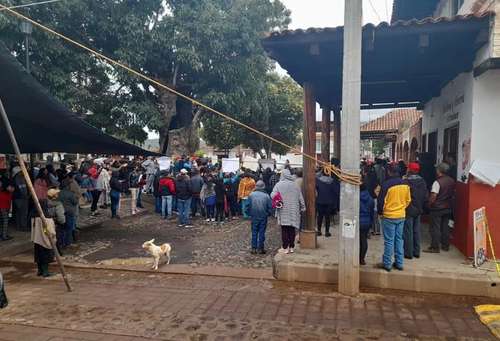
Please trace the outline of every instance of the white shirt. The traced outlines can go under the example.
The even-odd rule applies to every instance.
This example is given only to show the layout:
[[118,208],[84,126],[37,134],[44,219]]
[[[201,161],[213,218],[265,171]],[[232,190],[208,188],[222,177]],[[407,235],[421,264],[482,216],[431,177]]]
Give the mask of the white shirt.
[[434,182],[431,189],[431,193],[433,193],[438,194],[440,190],[440,185],[438,181],[434,181]]

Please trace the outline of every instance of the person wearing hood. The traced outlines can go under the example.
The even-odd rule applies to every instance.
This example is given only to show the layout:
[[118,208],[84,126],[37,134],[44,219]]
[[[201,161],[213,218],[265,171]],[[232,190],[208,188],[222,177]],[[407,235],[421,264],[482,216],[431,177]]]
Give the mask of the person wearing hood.
[[413,257],[418,258],[420,257],[420,251],[421,231],[420,222],[421,216],[424,212],[424,208],[428,201],[429,197],[426,182],[419,174],[420,170],[420,165],[417,163],[409,163],[407,171],[407,175],[406,179],[410,187],[411,201],[410,205],[406,208],[406,217],[404,229],[404,252],[405,258],[412,259]]
[[247,213],[248,211],[248,198],[250,194],[254,191],[256,183],[255,181],[250,174],[246,173],[245,173],[239,184],[238,193],[238,200],[240,200],[241,204],[241,208],[243,215],[244,219],[248,219],[249,217]]
[[65,210],[63,205],[59,198],[60,190],[52,188],[48,192],[47,209],[48,217],[53,219],[55,224],[57,237],[57,241],[56,245],[58,249],[60,254],[62,255],[61,251],[64,247],[64,243],[66,230],[65,226],[66,222]]
[[195,218],[198,211],[198,208],[200,208],[200,212],[203,216],[204,214],[202,204],[200,196],[201,190],[204,184],[204,182],[202,178],[198,169],[194,169],[192,173],[191,179],[190,179],[192,191],[191,212],[192,217]]
[[28,223],[29,199],[30,197],[25,179],[23,175],[19,166],[17,166],[12,169],[14,187],[15,189],[13,194],[14,204],[16,209],[15,213],[16,219],[16,226],[20,231],[25,231],[29,228]]
[[207,217],[206,222],[215,222],[215,216],[216,198],[217,200],[215,189],[215,183],[212,176],[210,174],[207,178],[207,180],[202,187],[200,194],[200,197],[205,207],[206,207]]
[[222,224],[224,221],[225,212],[226,194],[225,188],[222,177],[217,177],[215,180],[215,184],[214,189],[216,196],[216,219],[217,223]]
[[65,231],[63,240],[61,242],[63,247],[66,247],[72,244],[74,240],[73,239],[74,232],[76,228],[76,221],[78,206],[79,202],[78,197],[75,193],[71,191],[70,184],[72,180],[69,178],[65,178],[61,183],[61,191],[59,194],[59,200],[62,204],[64,208],[65,214]]
[[120,200],[120,194],[122,191],[122,184],[119,177],[119,172],[117,171],[113,171],[112,174],[110,181],[110,190],[111,212],[111,218],[114,219],[120,219],[120,218],[117,211],[119,206]]
[[159,185],[158,183],[159,189],[158,188],[159,194],[162,199],[162,218],[165,219],[173,217],[172,211],[173,197],[176,194],[175,183],[174,179],[168,174],[168,171],[164,170],[166,171],[161,171],[160,176]]
[[363,183],[360,187],[360,212],[359,216],[360,222],[360,256],[359,260],[361,266],[366,264],[365,259],[368,247],[368,235],[373,222],[374,215],[373,215],[375,204],[374,200],[369,191],[366,185]]
[[323,218],[325,221],[325,237],[331,237],[330,229],[330,225],[331,217],[337,205],[336,200],[339,194],[338,189],[335,183],[333,178],[329,176],[323,171],[322,171],[316,182],[316,191],[317,195],[316,202],[318,215],[317,226],[317,235],[320,236],[322,235],[322,228]]
[[251,242],[251,253],[255,254],[259,253],[264,255],[266,253],[264,245],[265,243],[265,235],[267,227],[268,218],[272,213],[272,200],[266,190],[266,184],[260,179],[256,184],[256,188],[254,192],[251,193],[248,199],[248,213],[251,218],[252,239]]
[[278,193],[281,197],[282,204],[280,208],[278,208],[276,214],[278,219],[278,223],[282,229],[282,248],[279,252],[286,253],[293,253],[295,245],[295,229],[300,229],[300,214],[305,211],[306,208],[302,192],[295,182],[295,178],[291,174],[290,170],[286,169],[282,173],[281,179],[273,189],[271,196],[273,199]]

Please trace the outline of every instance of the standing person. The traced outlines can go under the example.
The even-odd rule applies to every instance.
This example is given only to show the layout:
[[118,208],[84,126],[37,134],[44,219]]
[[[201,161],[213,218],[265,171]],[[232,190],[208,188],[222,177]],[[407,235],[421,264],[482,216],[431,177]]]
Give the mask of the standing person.
[[122,184],[120,180],[120,176],[118,171],[113,171],[112,174],[110,181],[110,190],[111,212],[111,218],[114,219],[120,219],[120,216],[118,214],[118,209],[120,201],[120,196],[123,189]]
[[162,200],[161,196],[159,192],[159,183],[161,176],[161,171],[158,169],[155,174],[153,181],[153,194],[155,201],[155,212],[161,214],[162,212],[161,208],[162,206]]
[[[378,202],[377,206],[379,215],[383,215],[382,222],[382,226],[384,238],[384,247],[383,262],[378,264],[377,267],[384,269],[389,272],[393,267],[401,271],[403,270],[404,256],[403,233],[406,214],[406,209],[409,205],[411,201],[410,189],[406,181],[400,178],[399,170],[397,166],[392,165],[387,168],[388,178],[382,185],[381,191],[378,198]],[[395,255],[395,262],[393,263],[393,255]]]
[[60,182],[53,165],[52,164],[48,164],[46,167],[46,169],[48,173],[48,178],[49,184],[48,182],[49,187],[53,187],[56,188],[60,186]]
[[201,190],[200,197],[206,209],[207,218],[206,221],[209,222],[215,222],[215,211],[217,200],[215,189],[215,184],[212,176],[209,175]]
[[224,184],[227,201],[229,208],[228,212],[227,213],[227,217],[229,220],[229,212],[231,215],[231,219],[237,219],[238,208],[237,199],[237,189],[234,182],[232,177],[231,176],[232,172],[231,174],[227,174],[224,178]]
[[437,174],[437,178],[433,184],[431,189],[431,193],[429,199],[429,204],[431,220],[430,232],[431,234],[431,246],[423,252],[436,253],[440,253],[440,246],[443,251],[449,251],[449,236],[450,232],[449,221],[451,215],[455,193],[455,180],[448,175],[450,168],[448,164],[443,162],[439,164],[436,170]]
[[34,189],[37,197],[39,201],[47,201],[47,194],[49,187],[49,182],[48,172],[46,169],[42,168],[43,169],[40,169],[34,182]]
[[267,226],[268,218],[272,213],[272,201],[266,190],[266,185],[261,179],[256,184],[256,190],[250,194],[248,208],[251,219],[252,236],[251,245],[252,249],[250,253],[255,254],[259,253],[264,254],[266,253],[264,245],[265,243],[265,237]]
[[191,210],[191,215],[194,219],[195,218],[198,211],[198,207],[200,210],[200,214],[204,215],[203,214],[203,212],[200,195],[201,191],[201,190],[204,184],[204,182],[202,178],[198,169],[193,169],[192,176],[190,180],[191,182],[192,193]]
[[360,188],[360,253],[360,258],[359,262],[361,266],[366,264],[365,259],[367,253],[368,247],[368,235],[372,225],[374,216],[373,214],[375,205],[374,200],[368,190],[366,185],[363,183]]
[[56,245],[58,249],[60,254],[62,255],[62,250],[64,247],[65,233],[66,231],[65,226],[66,220],[64,207],[62,203],[59,199],[60,190],[53,188],[48,191],[48,195],[47,208],[48,216],[54,220],[56,233],[57,237],[57,241]]
[[59,199],[64,207],[65,221],[65,226],[64,237],[61,243],[63,247],[67,247],[74,242],[73,238],[74,232],[76,228],[76,219],[79,201],[75,193],[71,191],[70,186],[71,179],[67,178],[61,182],[61,190],[59,194]]
[[95,189],[101,193],[99,196],[102,200],[102,204],[99,208],[106,209],[108,208],[108,204],[110,189],[109,185],[110,179],[110,175],[108,170],[104,167],[100,169],[99,174],[96,181],[96,185]]
[[248,198],[250,194],[254,191],[255,187],[256,184],[254,179],[252,178],[250,174],[246,173],[245,173],[239,184],[238,193],[238,198],[241,203],[241,208],[243,215],[244,219],[249,219],[247,205],[248,207]]
[[168,217],[172,218],[172,211],[173,197],[176,193],[175,183],[173,178],[169,175],[167,171],[161,171],[161,176],[159,182],[159,194],[162,199],[162,218],[167,219]]
[[189,213],[191,204],[192,192],[190,178],[189,178],[187,170],[183,168],[180,173],[177,177],[175,182],[177,203],[177,207],[179,215],[179,227],[192,227],[189,217]]
[[424,208],[428,201],[428,192],[425,180],[419,175],[420,169],[420,165],[417,163],[409,163],[407,171],[407,175],[406,179],[410,187],[411,197],[411,202],[406,211],[406,217],[404,231],[404,254],[406,259],[419,258],[420,256],[420,251],[421,231],[420,224],[421,216],[424,212]]
[[12,194],[14,191],[14,186],[10,185],[6,178],[0,177],[0,240],[5,241],[13,239],[8,233],[9,213],[11,209],[12,201]]
[[15,166],[12,171],[13,175],[14,188],[15,188],[13,195],[15,208],[16,208],[15,214],[16,218],[16,225],[18,229],[23,231],[28,230],[28,219],[29,199],[30,197],[28,191],[27,185],[24,177],[19,166]]
[[286,169],[282,173],[282,178],[275,186],[271,195],[272,198],[279,194],[282,199],[282,207],[277,210],[278,223],[282,229],[282,240],[283,244],[280,252],[285,253],[293,253],[295,245],[295,229],[300,229],[300,213],[305,211],[305,202],[301,190],[295,183],[294,178],[291,174],[290,170]]
[[330,228],[330,220],[335,208],[337,205],[336,200],[338,196],[337,187],[335,186],[333,178],[329,176],[322,170],[321,176],[316,179],[316,194],[317,192],[316,202],[318,214],[317,229],[317,235],[320,236],[322,235],[322,229],[323,217],[325,220],[325,237],[331,237]]
[[58,220],[58,216],[51,217],[47,207],[47,202],[40,203],[49,224],[46,229],[47,233],[44,232],[45,228],[39,215],[36,211],[32,221],[31,236],[31,240],[34,244],[34,261],[37,265],[38,269],[37,276],[48,277],[54,275],[49,272],[49,264],[54,261],[54,252],[51,244],[49,238],[53,239],[56,244],[56,234],[54,222]]
[[146,185],[144,191],[146,193],[152,193],[153,189],[154,177],[156,173],[156,167],[157,169],[155,162],[152,157],[148,157],[142,164],[142,166],[146,171],[147,180],[146,181]]
[[216,177],[214,189],[216,196],[216,222],[220,224],[224,223],[226,197],[224,184],[222,178],[218,177],[217,179]]
[[94,162],[90,168],[89,167],[88,173],[92,184],[91,187],[92,202],[91,207],[91,215],[97,215],[98,204],[102,189],[98,189],[98,181],[97,181],[102,170],[103,169]]

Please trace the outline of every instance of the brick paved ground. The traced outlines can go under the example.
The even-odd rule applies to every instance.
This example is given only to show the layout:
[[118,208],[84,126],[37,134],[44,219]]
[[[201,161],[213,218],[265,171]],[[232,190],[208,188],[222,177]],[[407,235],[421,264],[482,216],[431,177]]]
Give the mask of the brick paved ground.
[[486,328],[477,320],[472,310],[473,304],[494,303],[487,299],[426,295],[411,295],[407,293],[366,293],[357,298],[347,298],[336,294],[331,286],[304,284],[294,284],[263,280],[246,280],[229,278],[140,273],[102,270],[71,270],[71,278],[75,291],[67,294],[60,278],[40,279],[32,274],[32,269],[15,267],[0,263],[0,268],[7,280],[7,290],[12,304],[0,313],[0,340],[123,340],[147,338],[158,340],[415,340],[493,339]]

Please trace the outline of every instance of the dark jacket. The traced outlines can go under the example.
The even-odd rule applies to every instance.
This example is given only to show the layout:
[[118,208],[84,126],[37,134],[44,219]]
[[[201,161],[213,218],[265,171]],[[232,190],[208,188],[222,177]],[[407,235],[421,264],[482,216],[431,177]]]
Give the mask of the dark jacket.
[[418,175],[411,175],[407,177],[407,181],[410,187],[411,201],[410,205],[406,208],[406,217],[416,217],[424,213],[424,208],[428,200],[429,195],[426,183],[424,179]]
[[175,195],[176,193],[176,189],[174,179],[168,176],[164,176],[160,178],[158,191],[159,196],[168,196]]
[[185,175],[179,174],[175,180],[176,194],[177,199],[182,200],[187,200],[191,198],[192,196],[191,180]]
[[118,192],[123,192],[123,189],[122,182],[120,181],[118,172],[114,171],[110,180],[110,189]]
[[215,181],[215,185],[214,189],[216,194],[216,202],[220,204],[225,202],[225,187],[223,183],[223,179],[218,179]]
[[63,188],[59,194],[59,200],[63,205],[66,215],[71,216],[75,216],[76,214],[79,202],[78,198],[80,198],[68,188]]
[[272,214],[272,201],[270,196],[265,192],[261,190],[257,190],[252,192],[248,198],[248,213],[253,220],[260,220],[264,219],[268,217]]
[[374,200],[368,190],[360,191],[360,211],[359,215],[360,223],[360,229],[364,230],[368,230],[371,226],[373,222],[374,212]]
[[447,175],[443,175],[436,180],[440,186],[439,193],[437,193],[436,199],[431,208],[431,210],[451,209],[453,207],[455,195],[455,188],[456,184],[454,179]]
[[192,193],[200,195],[199,194],[201,191],[204,182],[202,178],[199,174],[195,174],[197,175],[193,175],[190,180],[191,184]]
[[317,194],[316,203],[323,205],[328,205],[332,207],[332,209],[337,207],[337,199],[339,195],[338,189],[335,183],[333,178],[325,175],[322,175],[316,179],[316,190]]

